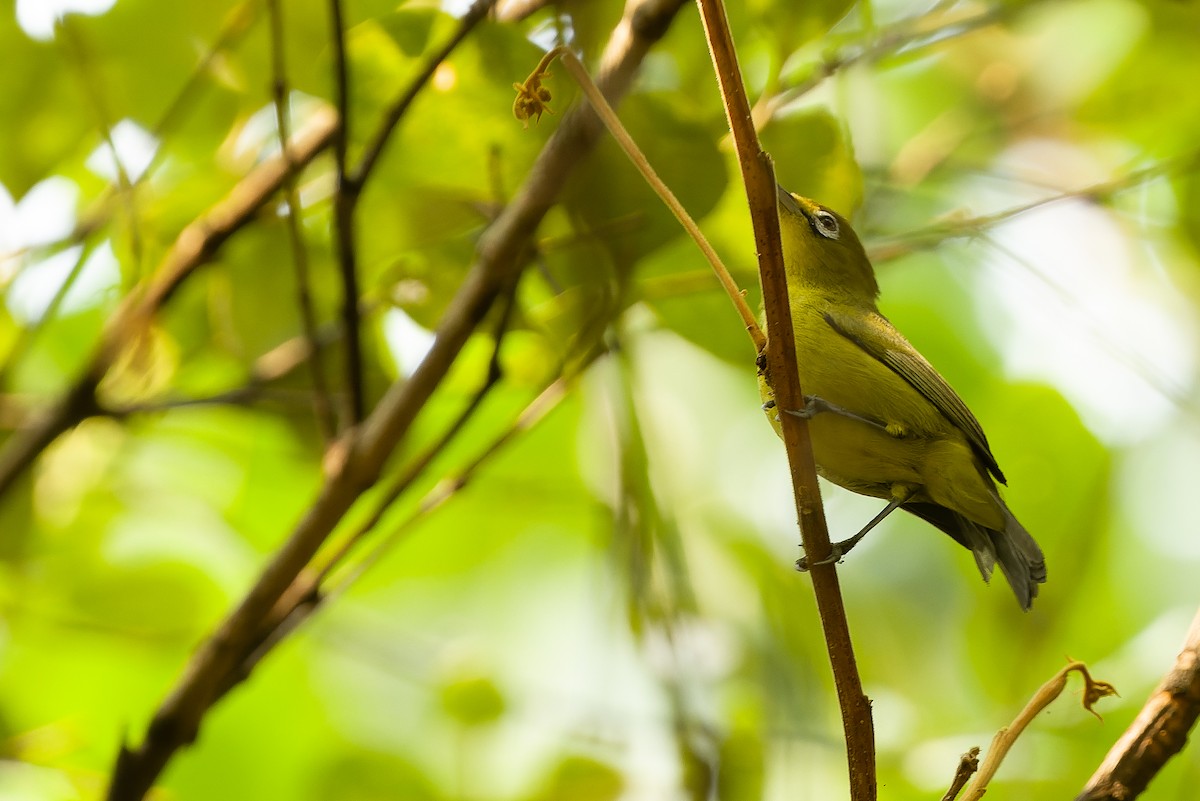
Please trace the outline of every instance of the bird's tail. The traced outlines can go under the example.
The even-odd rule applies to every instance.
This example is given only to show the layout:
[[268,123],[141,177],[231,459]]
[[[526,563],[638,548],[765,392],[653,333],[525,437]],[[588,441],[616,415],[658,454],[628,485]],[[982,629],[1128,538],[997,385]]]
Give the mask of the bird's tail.
[[1039,584],[1045,583],[1047,575],[1043,554],[1036,542],[1010,511],[997,494],[995,498],[1003,512],[1005,520],[1005,530],[992,529],[975,522],[954,511],[932,503],[905,503],[902,508],[933,524],[972,551],[978,567],[985,581],[989,581],[997,563],[1023,609],[1028,610],[1037,594]]

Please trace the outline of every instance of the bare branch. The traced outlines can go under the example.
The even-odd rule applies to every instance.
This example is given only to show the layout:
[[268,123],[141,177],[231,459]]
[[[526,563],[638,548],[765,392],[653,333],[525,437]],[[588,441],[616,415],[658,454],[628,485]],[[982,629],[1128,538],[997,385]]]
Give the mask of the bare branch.
[[1172,670],[1167,673],[1128,729],[1118,740],[1077,797],[1075,801],[1130,801],[1142,793],[1153,778],[1171,758],[1183,748],[1200,712],[1200,610],[1191,625],[1183,647]]
[[369,516],[323,560],[323,565],[317,572],[315,582],[320,583],[349,554],[352,549],[375,529],[392,506],[413,484],[458,435],[478,410],[489,393],[501,379],[500,352],[503,340],[515,301],[515,285],[507,291],[497,322],[492,354],[484,381],[458,415],[437,440],[432,443],[395,478],[381,499],[375,502],[375,508]]
[[978,757],[981,751],[980,747],[972,747],[960,757],[960,762],[950,786],[940,801],[954,801],[972,775],[979,769]]
[[1164,176],[1186,174],[1200,168],[1200,150],[1192,150],[1160,161],[1122,176],[1080,188],[1055,192],[1044,197],[990,214],[975,216],[958,215],[952,218],[873,245],[868,252],[872,262],[877,264],[921,250],[936,247],[951,239],[977,236],[1016,217],[1055,203],[1072,200],[1107,202],[1115,195]]

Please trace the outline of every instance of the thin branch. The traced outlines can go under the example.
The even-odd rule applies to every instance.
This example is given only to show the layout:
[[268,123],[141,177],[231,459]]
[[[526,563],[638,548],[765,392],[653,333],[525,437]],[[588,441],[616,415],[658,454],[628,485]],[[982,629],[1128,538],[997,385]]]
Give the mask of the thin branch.
[[[317,429],[323,441],[328,444],[334,436],[335,426],[322,353],[317,337],[317,322],[312,300],[308,253],[300,221],[301,208],[296,187],[296,175],[293,168],[284,180],[283,191],[286,209],[285,217],[297,284],[297,302],[305,338],[309,344],[308,356],[309,376],[312,386],[312,403]],[[290,102],[287,75],[283,14],[279,0],[268,0],[272,57],[273,87],[277,131],[281,152],[289,165],[294,167],[288,143],[289,139]]]
[[397,98],[389,108],[382,121],[364,149],[361,159],[349,175],[353,183],[360,187],[367,181],[392,134],[409,107],[440,65],[487,14],[497,0],[476,0],[460,19],[457,30],[440,49],[429,56],[424,65],[412,82]]
[[329,0],[330,20],[330,32],[334,65],[334,103],[341,125],[335,135],[333,145],[334,156],[338,171],[339,178],[344,177],[350,133],[351,123],[349,115],[349,82],[345,44],[345,33],[341,0]]
[[105,102],[98,71],[89,62],[88,53],[83,39],[69,14],[58,19],[57,28],[62,35],[55,38],[67,46],[68,53],[72,56],[84,94],[90,102],[101,138],[111,157],[116,176],[119,197],[124,207],[128,221],[130,250],[134,264],[131,276],[138,277],[143,267],[143,251],[134,192],[134,185],[112,137],[112,121]]
[[978,757],[981,751],[980,747],[972,747],[962,755],[954,777],[947,791],[940,801],[954,801],[973,774],[979,769],[979,762]]
[[333,145],[336,179],[334,201],[334,229],[342,287],[341,320],[344,333],[344,362],[342,424],[348,427],[358,425],[365,413],[364,373],[359,306],[359,288],[355,224],[355,213],[362,185],[347,176],[347,153],[350,134],[349,85],[342,4],[341,0],[329,0],[331,34],[335,76],[334,99],[341,125],[335,135]]
[[[209,640],[200,645],[180,681],[161,705],[139,746],[121,748],[107,796],[110,801],[129,801],[142,798],[178,749],[194,741],[206,712],[235,677],[276,605],[358,497],[376,481],[388,458],[401,441],[498,295],[520,273],[533,231],[554,201],[571,169],[598,138],[601,127],[589,108],[581,105],[565,116],[562,124],[546,143],[523,188],[478,240],[476,260],[440,321],[431,350],[409,378],[392,386],[360,428],[352,429],[344,444],[342,464],[334,466],[318,497],[283,546],[273,556],[254,585]],[[611,98],[625,94],[649,48],[664,34],[683,0],[631,0],[603,55],[599,83]]]
[[809,75],[775,94],[761,98],[754,108],[753,115],[759,126],[764,125],[784,106],[798,99],[814,89],[827,79],[845,68],[861,62],[873,62],[898,52],[911,53],[969,33],[997,22],[1010,10],[1008,6],[997,4],[965,17],[960,17],[933,27],[925,27],[931,17],[940,13],[939,9],[887,26],[865,44],[859,41],[825,56],[823,60],[813,66]]
[[[723,5],[719,0],[698,0],[713,61],[743,174],[755,234],[769,339],[765,352],[759,354],[759,363],[780,407],[799,410],[803,405],[778,221],[777,193],[771,161],[758,142]],[[844,727],[852,801],[874,801],[877,795],[874,736],[870,700],[864,693],[858,672],[835,565],[827,557],[832,551],[818,485],[807,422],[796,415],[780,415],[805,553],[811,555],[814,592],[832,668]]]
[[[306,335],[296,336],[282,342],[256,358],[245,383],[211,395],[183,397],[169,397],[123,405],[101,404],[97,413],[120,419],[136,415],[197,406],[232,404],[248,404],[259,399],[272,400],[272,390],[270,384],[286,377],[302,366],[310,364],[313,348],[326,347],[341,335],[335,324],[328,323],[316,332],[316,340],[310,340]],[[274,397],[289,400],[300,393],[299,389],[275,393]]]
[[1055,203],[1071,200],[1082,200],[1100,203],[1108,201],[1115,195],[1155,179],[1169,175],[1185,174],[1197,168],[1200,150],[1193,150],[1166,159],[1116,178],[1077,189],[1061,191],[990,214],[957,218],[922,228],[872,246],[869,253],[874,264],[900,257],[919,250],[936,247],[952,239],[978,236],[983,232],[1024,214]]
[[0,453],[0,498],[10,488],[16,479],[55,438],[98,410],[95,393],[100,381],[128,345],[138,340],[161,308],[188,277],[209,261],[227,239],[249,222],[279,189],[290,172],[306,165],[329,144],[337,122],[332,112],[326,111],[314,115],[292,141],[292,166],[281,154],[258,165],[223,198],[183,229],[144,289],[127,296],[106,324],[96,347],[77,380],[41,418],[30,421],[8,439]]
[[[468,485],[488,462],[517,437],[535,426],[543,419],[565,398],[572,381],[561,376],[553,382],[524,409],[513,424],[501,435],[494,440],[469,463],[455,474],[445,478],[424,496],[410,517],[398,524],[384,539],[380,540],[367,556],[348,569],[344,574],[334,577],[334,583],[326,595],[335,597],[342,594],[371,568],[420,522]],[[588,364],[601,351],[595,351],[583,363]]]
[[520,22],[532,15],[551,3],[552,0],[502,0],[497,4],[496,15],[497,19],[503,22]]
[[0,366],[0,389],[6,385],[10,374],[48,322],[54,319],[66,296],[74,285],[88,259],[94,253],[94,245],[81,245],[79,253],[70,271],[56,290],[51,300],[37,320],[19,330],[14,341]]
[[1120,737],[1077,797],[1075,801],[1128,801],[1140,795],[1165,764],[1184,747],[1200,713],[1200,610],[1192,622],[1183,647],[1172,670],[1166,674],[1126,732]]

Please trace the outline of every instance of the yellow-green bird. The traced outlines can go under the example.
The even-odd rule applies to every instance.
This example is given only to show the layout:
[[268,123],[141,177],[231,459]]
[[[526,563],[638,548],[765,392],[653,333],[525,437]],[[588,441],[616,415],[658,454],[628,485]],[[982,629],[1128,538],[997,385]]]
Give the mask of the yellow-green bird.
[[[857,535],[835,546],[833,559],[840,559],[869,529],[898,507],[935,525],[971,551],[986,581],[998,564],[1023,609],[1028,609],[1046,575],[1043,552],[1001,499],[995,482],[1006,483],[979,422],[948,383],[875,307],[879,288],[869,259],[850,224],[836,212],[780,188],[778,201],[784,257],[804,408],[787,411],[808,418],[815,460],[821,476],[856,493],[888,500],[888,506]],[[772,422],[779,431],[778,415],[768,380],[760,375],[760,389]]]

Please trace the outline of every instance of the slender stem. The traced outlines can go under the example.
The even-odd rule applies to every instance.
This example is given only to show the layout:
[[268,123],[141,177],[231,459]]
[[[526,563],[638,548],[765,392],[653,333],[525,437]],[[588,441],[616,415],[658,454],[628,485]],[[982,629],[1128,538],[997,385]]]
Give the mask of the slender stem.
[[[779,230],[775,183],[770,158],[763,152],[757,138],[723,4],[718,0],[698,0],[710,49],[742,170],[754,228],[762,282],[769,343],[759,360],[781,408],[798,409],[803,407]],[[834,676],[846,739],[851,801],[874,801],[877,797],[874,736],[870,701],[863,691],[857,668],[835,564],[814,564],[811,572],[816,600]],[[782,432],[791,472],[804,549],[814,563],[824,561],[832,551],[820,496],[807,421],[794,415],[781,415]]]
[[1082,698],[1083,707],[1099,718],[1092,707],[1100,699],[1116,693],[1115,689],[1109,683],[1093,679],[1084,662],[1071,661],[1039,688],[1009,726],[1001,728],[994,737],[984,760],[970,785],[963,796],[963,801],[979,801],[985,795],[988,785],[1015,742],[1038,715],[1061,694],[1066,685],[1068,675],[1072,672],[1078,672],[1085,682]]
[[0,389],[5,386],[12,371],[20,361],[45,325],[55,318],[68,293],[75,283],[88,259],[94,253],[94,245],[80,245],[80,251],[70,271],[56,290],[51,300],[37,320],[19,330],[13,343],[0,366]]
[[308,253],[300,222],[301,209],[296,188],[296,176],[289,141],[290,102],[287,75],[283,15],[280,0],[268,0],[272,56],[273,82],[277,130],[282,156],[290,168],[284,180],[283,191],[286,207],[286,223],[297,283],[297,303],[300,313],[304,336],[308,344],[308,358],[309,374],[312,385],[312,404],[317,427],[324,443],[330,442],[335,432],[332,407],[326,380],[321,347],[318,342],[316,317],[312,299]]
[[73,59],[85,95],[90,103],[100,135],[111,156],[116,176],[117,190],[128,220],[130,254],[133,262],[133,269],[128,271],[127,281],[133,282],[139,277],[143,266],[143,249],[134,190],[134,184],[112,137],[112,125],[99,76],[100,72],[90,62],[90,58],[82,36],[69,15],[60,19],[57,26],[61,35],[56,39],[62,42]]
[[957,18],[933,28],[927,26],[929,19],[942,11],[936,8],[880,29],[877,35],[868,39],[866,44],[858,42],[826,55],[803,80],[767,97],[760,99],[754,112],[756,120],[763,124],[781,108],[816,88],[826,79],[850,66],[864,61],[872,62],[902,50],[908,53],[931,46],[944,44],[948,39],[956,38],[998,21],[1012,9],[1002,4],[996,4],[976,13]]
[[333,586],[328,592],[329,596],[341,595],[374,565],[421,521],[466,487],[484,465],[513,440],[539,423],[565,398],[571,383],[566,377],[559,377],[529,403],[510,427],[483,450],[468,464],[456,473],[442,480],[424,496],[413,513],[399,524],[362,559],[334,578]]
[[335,78],[334,93],[340,124],[333,143],[336,178],[336,186],[333,206],[338,258],[342,287],[341,321],[344,331],[344,400],[342,423],[347,426],[357,425],[363,418],[365,411],[361,325],[359,309],[359,286],[354,218],[361,187],[360,183],[347,175],[347,155],[351,124],[349,109],[349,80],[345,47],[345,34],[341,0],[330,0],[330,19]]

